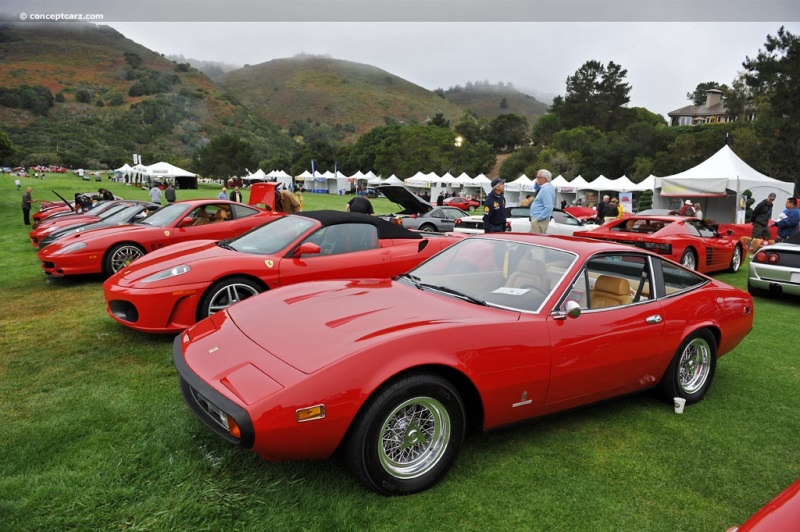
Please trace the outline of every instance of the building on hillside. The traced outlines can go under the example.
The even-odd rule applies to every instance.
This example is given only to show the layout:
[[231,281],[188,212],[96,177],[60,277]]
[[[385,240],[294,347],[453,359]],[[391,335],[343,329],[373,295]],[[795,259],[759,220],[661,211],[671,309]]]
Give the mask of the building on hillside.
[[[738,115],[731,114],[726,108],[723,99],[723,93],[719,90],[715,89],[711,89],[706,92],[706,102],[701,105],[691,105],[672,111],[668,113],[670,126],[685,126],[702,124],[732,122],[741,119]],[[755,109],[748,109],[742,119],[750,121],[754,119],[755,113]]]

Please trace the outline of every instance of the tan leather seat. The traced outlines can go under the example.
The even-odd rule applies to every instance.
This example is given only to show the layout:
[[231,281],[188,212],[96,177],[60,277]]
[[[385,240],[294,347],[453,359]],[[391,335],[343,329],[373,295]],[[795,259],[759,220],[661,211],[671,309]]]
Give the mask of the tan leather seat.
[[534,287],[540,291],[548,294],[550,290],[550,281],[547,275],[545,263],[543,261],[530,259],[523,259],[517,266],[514,272],[510,274],[504,286],[514,288],[529,288]]
[[597,279],[594,286],[590,292],[590,309],[605,308],[624,305],[633,303],[630,293],[630,285],[627,279],[604,275],[600,275]]

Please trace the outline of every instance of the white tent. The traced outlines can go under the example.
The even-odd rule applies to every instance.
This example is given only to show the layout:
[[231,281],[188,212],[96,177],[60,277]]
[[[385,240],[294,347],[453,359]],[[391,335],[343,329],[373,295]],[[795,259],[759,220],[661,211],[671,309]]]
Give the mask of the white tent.
[[242,177],[242,181],[251,184],[254,182],[260,182],[267,181],[269,174],[265,174],[263,170],[259,168],[255,173],[250,173],[246,176]]
[[126,174],[130,172],[132,168],[131,166],[126,163],[123,166],[114,170],[115,173],[121,173]]
[[274,178],[276,182],[282,183],[282,188],[286,190],[290,190],[293,185],[293,179],[291,175],[286,172],[282,170],[272,172]]
[[794,184],[774,179],[762,174],[751,167],[741,159],[726,145],[708,159],[696,166],[680,173],[655,179],[654,207],[676,209],[686,200],[696,200],[703,197],[702,205],[705,217],[713,220],[718,223],[727,223],[742,222],[741,215],[737,216],[740,203],[738,199],[742,192],[749,189],[757,203],[773,192],[777,195],[775,204],[781,205],[794,193]]
[[409,178],[407,178],[404,182],[407,187],[418,188],[429,188],[432,181],[431,177],[427,174],[419,171]]
[[391,176],[381,183],[382,184],[392,184],[396,185],[399,184],[403,184],[403,181],[398,178],[395,174],[392,174]]

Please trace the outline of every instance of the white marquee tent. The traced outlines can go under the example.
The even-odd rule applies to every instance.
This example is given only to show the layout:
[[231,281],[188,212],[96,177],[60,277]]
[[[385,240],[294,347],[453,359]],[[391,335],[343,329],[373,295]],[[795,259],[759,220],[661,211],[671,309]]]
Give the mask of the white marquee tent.
[[[736,223],[739,195],[748,188],[753,194],[754,199],[759,202],[773,192],[777,195],[775,205],[783,205],[786,199],[792,196],[794,191],[794,184],[771,178],[755,170],[742,160],[726,145],[708,159],[696,166],[680,173],[655,179],[654,207],[674,209],[687,199],[694,201],[702,199],[701,203],[705,216],[719,223]],[[773,214],[777,215],[779,208]]]

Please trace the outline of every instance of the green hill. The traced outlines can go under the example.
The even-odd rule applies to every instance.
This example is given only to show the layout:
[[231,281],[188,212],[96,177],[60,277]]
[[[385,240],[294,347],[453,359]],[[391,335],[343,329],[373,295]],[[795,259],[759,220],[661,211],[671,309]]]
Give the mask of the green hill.
[[125,37],[109,27],[86,24],[26,24],[0,23],[0,122],[18,149],[20,162],[79,166],[112,167],[131,160],[132,153],[142,154],[145,163],[167,160],[188,166],[194,150],[216,135],[232,131],[251,142],[262,159],[289,151],[293,141],[276,126],[260,118],[223,91],[205,75],[186,64],[175,63]]
[[310,121],[344,126],[347,131],[360,134],[391,121],[402,123],[422,123],[439,112],[452,121],[463,112],[458,106],[421,87],[373,66],[324,57],[302,55],[291,58],[274,60],[230,72],[214,79],[229,92],[235,93],[242,102],[259,113],[261,117],[287,128],[295,121]]
[[445,98],[462,108],[468,108],[475,112],[478,118],[484,118],[491,119],[501,114],[516,114],[527,118],[530,125],[534,124],[539,117],[547,112],[547,105],[528,95],[517,90],[510,84],[490,84],[486,82],[470,83],[463,87],[457,86],[441,92]]

